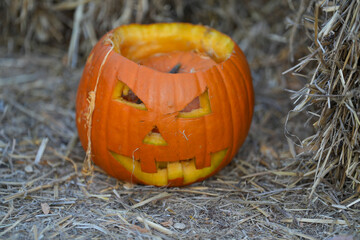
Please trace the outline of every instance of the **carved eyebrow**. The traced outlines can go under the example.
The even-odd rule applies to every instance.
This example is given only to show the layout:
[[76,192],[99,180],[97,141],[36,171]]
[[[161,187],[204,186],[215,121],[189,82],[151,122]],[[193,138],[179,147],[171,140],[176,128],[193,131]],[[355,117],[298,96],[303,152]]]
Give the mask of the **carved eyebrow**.
[[212,113],[211,109],[209,96],[208,93],[208,89],[207,89],[199,96],[198,96],[191,101],[182,111],[180,111],[177,117],[180,118],[198,118],[209,114]]
[[145,105],[141,99],[129,88],[126,84],[119,80],[116,85],[114,89],[113,95],[113,99],[140,110],[147,110],[146,106]]

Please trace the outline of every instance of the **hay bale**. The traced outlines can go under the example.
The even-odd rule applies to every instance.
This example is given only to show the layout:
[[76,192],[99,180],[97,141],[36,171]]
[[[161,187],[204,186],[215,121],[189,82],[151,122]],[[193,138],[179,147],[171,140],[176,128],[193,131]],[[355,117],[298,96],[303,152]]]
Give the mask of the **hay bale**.
[[295,93],[293,97],[297,103],[294,112],[306,112],[315,130],[314,134],[304,139],[301,144],[307,149],[311,149],[311,157],[308,162],[314,172],[314,182],[310,196],[314,193],[319,183],[325,178],[331,181],[339,189],[360,191],[360,167],[359,162],[360,148],[359,144],[360,140],[359,128],[360,124],[360,96],[359,65],[360,47],[359,43],[360,13],[360,1],[325,1],[312,3],[313,15],[305,17],[305,26],[309,26],[308,30],[312,43],[309,48],[310,54],[302,59],[300,63],[292,69],[296,72],[307,72],[308,82],[305,87]]

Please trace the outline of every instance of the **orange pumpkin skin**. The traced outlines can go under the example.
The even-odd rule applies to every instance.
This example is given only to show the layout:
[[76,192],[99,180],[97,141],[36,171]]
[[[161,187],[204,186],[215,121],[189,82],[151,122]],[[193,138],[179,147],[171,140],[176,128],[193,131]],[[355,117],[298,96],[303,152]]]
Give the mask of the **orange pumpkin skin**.
[[[245,140],[250,126],[253,113],[254,97],[250,70],[244,54],[236,44],[227,36],[204,26],[179,23],[165,23],[163,24],[141,25],[134,24],[120,27],[109,32],[97,43],[88,58],[77,93],[76,108],[76,119],[80,140],[85,150],[88,146],[88,136],[91,139],[91,152],[94,163],[116,178],[137,183],[161,186],[183,186],[212,176],[229,163]],[[98,78],[98,84],[96,89],[95,108],[92,115],[91,136],[86,135],[88,131],[87,118],[89,111],[89,92],[94,91]],[[143,103],[130,103],[126,101],[129,88]],[[163,72],[179,62],[182,70],[175,74]],[[200,105],[193,102],[199,96]],[[137,34],[136,31],[145,31],[147,34]],[[189,31],[193,33],[194,39],[189,38]],[[197,41],[198,35],[204,39]],[[203,61],[196,60],[205,56]],[[130,45],[135,42],[139,44]]]

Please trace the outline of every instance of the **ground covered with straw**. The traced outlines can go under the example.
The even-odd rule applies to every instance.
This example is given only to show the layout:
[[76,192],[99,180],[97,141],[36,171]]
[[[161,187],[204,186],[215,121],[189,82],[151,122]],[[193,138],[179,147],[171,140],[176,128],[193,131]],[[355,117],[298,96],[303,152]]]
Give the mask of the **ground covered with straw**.
[[[0,175],[0,239],[161,239],[212,239],[221,238],[246,239],[358,239],[360,230],[359,169],[356,161],[359,157],[358,119],[359,115],[359,66],[359,1],[288,1],[282,0],[230,1],[170,1],[160,0],[98,1],[94,0],[76,1],[6,1],[0,2],[0,11],[4,19],[0,23]],[[162,188],[129,184],[112,178],[96,167],[93,176],[85,178],[81,173],[85,152],[80,145],[75,124],[75,95],[86,57],[94,44],[105,32],[118,25],[132,22],[147,23],[165,21],[182,21],[209,25],[231,36],[245,52],[251,66],[256,97],[255,114],[248,138],[234,160],[217,175],[203,182],[180,188]],[[299,98],[295,107],[289,97],[294,93]],[[308,121],[308,115],[315,116]]]

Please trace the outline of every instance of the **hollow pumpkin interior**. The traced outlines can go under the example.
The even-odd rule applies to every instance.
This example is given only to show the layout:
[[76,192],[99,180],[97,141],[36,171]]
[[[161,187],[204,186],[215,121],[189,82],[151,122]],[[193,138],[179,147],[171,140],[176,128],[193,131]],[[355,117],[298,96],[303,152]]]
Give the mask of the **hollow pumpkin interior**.
[[201,55],[207,56],[217,63],[221,63],[230,57],[234,47],[234,43],[231,38],[215,30],[199,25],[194,25],[183,23],[166,23],[162,24],[158,24],[142,25],[134,24],[120,27],[114,30],[112,38],[114,45],[114,51],[135,62],[141,63],[141,60],[146,59],[155,55],[164,54],[174,52],[189,52],[191,51]]

